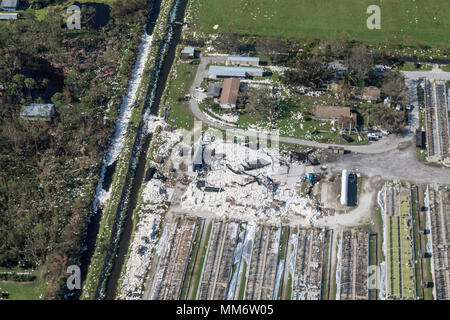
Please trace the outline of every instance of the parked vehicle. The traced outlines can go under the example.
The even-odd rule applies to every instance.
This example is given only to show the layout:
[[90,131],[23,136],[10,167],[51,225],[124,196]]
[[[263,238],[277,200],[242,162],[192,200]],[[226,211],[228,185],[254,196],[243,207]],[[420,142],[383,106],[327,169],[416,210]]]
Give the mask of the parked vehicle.
[[349,143],[353,142],[355,140],[347,135],[343,134],[341,135],[344,140]]

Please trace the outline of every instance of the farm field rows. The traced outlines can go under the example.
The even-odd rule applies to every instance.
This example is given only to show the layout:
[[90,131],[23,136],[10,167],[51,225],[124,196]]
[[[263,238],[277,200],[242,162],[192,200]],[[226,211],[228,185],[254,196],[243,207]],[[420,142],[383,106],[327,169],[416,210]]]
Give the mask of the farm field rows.
[[340,300],[364,300],[368,299],[368,289],[366,283],[368,279],[369,255],[369,233],[365,232],[357,232],[353,230],[342,232],[343,243],[341,263],[340,296]]
[[410,191],[407,187],[400,185],[391,185],[386,187],[386,204],[385,208],[387,216],[386,226],[387,246],[387,292],[388,298],[395,299],[414,299],[416,295],[415,268],[414,257],[414,240],[412,236],[412,226],[411,203]]
[[325,230],[319,229],[314,229],[310,230],[306,229],[299,229],[298,234],[298,243],[295,262],[295,269],[293,279],[292,299],[297,300],[320,300],[321,294],[321,286],[323,270],[324,266],[323,266],[325,243]]
[[427,191],[429,199],[429,204],[430,208],[429,215],[429,221],[431,229],[432,245],[432,256],[434,268],[435,298],[439,300],[445,300],[450,298],[450,280],[448,271],[449,269],[449,249],[448,245],[449,241],[449,233],[450,221],[449,217],[450,211],[450,189],[442,187],[429,186]]

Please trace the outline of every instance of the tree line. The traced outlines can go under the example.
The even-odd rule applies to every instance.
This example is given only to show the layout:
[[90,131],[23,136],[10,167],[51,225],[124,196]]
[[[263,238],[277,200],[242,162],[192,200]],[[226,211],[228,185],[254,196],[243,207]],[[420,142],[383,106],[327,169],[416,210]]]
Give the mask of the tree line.
[[[99,176],[100,164],[113,133],[115,120],[136,56],[142,27],[145,22],[149,3],[145,0],[129,1],[131,7],[124,6],[122,1],[115,2],[111,9],[111,19],[107,25],[97,30],[87,28],[75,31],[65,29],[62,11],[56,7],[47,7],[48,12],[44,20],[36,19],[33,10],[25,11],[21,19],[6,23],[0,34],[0,156],[0,267],[42,268],[47,284],[46,298],[57,298],[68,263],[76,263],[80,256],[87,225],[87,218]],[[53,122],[27,121],[19,117],[22,105],[40,103],[55,103],[57,113]],[[43,7],[59,1],[40,1]]]

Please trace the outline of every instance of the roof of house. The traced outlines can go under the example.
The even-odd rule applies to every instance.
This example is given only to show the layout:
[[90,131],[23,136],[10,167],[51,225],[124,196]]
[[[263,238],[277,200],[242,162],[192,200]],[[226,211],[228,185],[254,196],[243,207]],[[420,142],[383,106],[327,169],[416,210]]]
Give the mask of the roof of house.
[[190,53],[194,54],[195,50],[194,47],[185,47],[182,52],[183,53]]
[[238,56],[228,56],[227,60],[230,61],[242,61],[255,62],[259,63],[260,59],[261,58],[256,57],[252,57]]
[[232,77],[244,77],[249,73],[263,73],[263,69],[259,68],[245,67],[240,67],[218,66],[210,66],[208,74],[211,76],[211,75],[215,76]]
[[10,19],[14,20],[18,19],[18,13],[12,13],[0,12],[0,20],[10,20]]
[[49,119],[51,117],[54,106],[53,104],[32,104],[27,106],[23,106],[20,115],[21,117],[30,118],[34,118],[41,117],[45,119]]
[[363,96],[378,97],[381,95],[381,90],[379,88],[372,86],[368,87],[365,87],[363,90],[362,94]]
[[228,78],[226,79],[225,79],[220,99],[220,103],[223,104],[236,104],[240,85],[240,80],[235,78]]
[[4,8],[4,7],[17,8],[18,4],[18,0],[2,0],[1,7]]
[[312,111],[313,116],[319,118],[327,118],[329,119],[338,118],[341,116],[346,117],[350,117],[351,115],[351,109],[348,107],[323,106],[313,106]]
[[212,82],[208,84],[207,96],[212,97],[218,97],[220,94],[220,90],[222,89],[222,85],[220,83],[216,83]]

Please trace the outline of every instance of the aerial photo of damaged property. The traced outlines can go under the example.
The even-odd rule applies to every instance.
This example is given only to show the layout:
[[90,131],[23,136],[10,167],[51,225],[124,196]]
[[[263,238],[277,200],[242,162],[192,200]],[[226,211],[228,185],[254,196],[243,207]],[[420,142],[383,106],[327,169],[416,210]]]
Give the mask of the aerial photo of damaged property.
[[450,300],[450,67],[450,1],[444,0],[83,0],[0,0],[0,300]]

